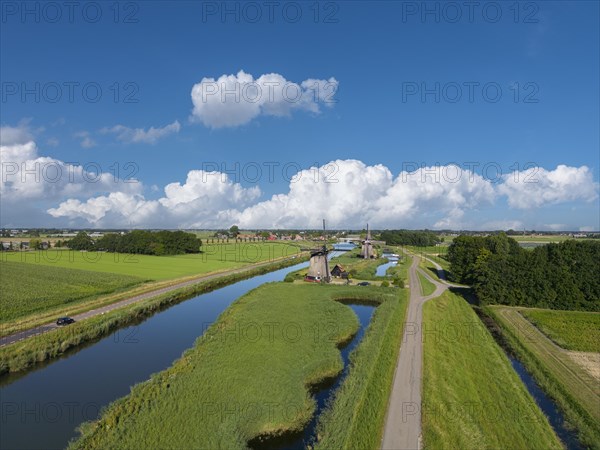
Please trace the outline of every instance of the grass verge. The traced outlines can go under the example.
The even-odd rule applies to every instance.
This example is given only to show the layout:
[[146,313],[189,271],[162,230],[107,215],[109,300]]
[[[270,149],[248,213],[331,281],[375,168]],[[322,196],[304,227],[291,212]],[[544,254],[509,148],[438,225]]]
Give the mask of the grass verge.
[[582,443],[592,449],[600,450],[600,388],[597,384],[583,369],[578,366],[558,347],[545,336],[519,313],[518,309],[502,306],[486,306],[482,310],[493,319],[501,329],[504,338],[511,351],[516,355],[543,390],[557,403],[570,425],[577,429],[579,438]]
[[511,448],[561,449],[562,445],[545,417],[512,368],[510,362],[469,305],[457,295],[447,291],[442,296],[425,303],[423,310],[424,356],[422,413],[424,448],[453,448],[468,449],[491,448]]
[[428,296],[434,293],[436,286],[425,276],[421,273],[422,272],[417,271],[417,275],[418,275],[421,287],[421,292],[423,296]]
[[63,328],[58,329],[0,348],[0,374],[25,370],[35,364],[60,356],[70,349],[108,334],[120,327],[125,326],[170,304],[184,300],[196,295],[216,289],[238,281],[300,263],[303,258],[296,258],[258,267],[234,274],[223,276],[174,290],[166,294],[158,295],[107,313],[78,322]]

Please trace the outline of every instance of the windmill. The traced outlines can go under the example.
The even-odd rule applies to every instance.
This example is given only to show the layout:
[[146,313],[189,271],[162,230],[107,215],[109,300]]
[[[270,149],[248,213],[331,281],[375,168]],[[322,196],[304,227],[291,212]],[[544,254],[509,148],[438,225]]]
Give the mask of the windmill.
[[[331,276],[329,267],[328,256],[329,251],[325,241],[322,247],[310,250],[311,253],[309,269],[304,281],[315,282],[324,282],[329,283],[331,279]],[[323,229],[325,233],[325,219],[323,219]]]
[[376,257],[371,240],[372,240],[369,228],[369,226],[367,223],[367,230],[366,239],[363,241],[360,256],[365,259],[371,259]]

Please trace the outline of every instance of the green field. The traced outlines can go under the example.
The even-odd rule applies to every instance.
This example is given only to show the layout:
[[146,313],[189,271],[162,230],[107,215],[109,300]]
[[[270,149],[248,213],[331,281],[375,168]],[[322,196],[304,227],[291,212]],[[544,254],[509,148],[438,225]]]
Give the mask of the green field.
[[422,420],[424,447],[434,449],[560,449],[563,447],[545,417],[512,368],[510,362],[471,308],[463,299],[447,291],[441,297],[428,301],[423,307],[424,344],[423,393]]
[[566,418],[578,431],[578,435],[583,444],[592,449],[600,450],[600,386],[595,378],[582,367],[573,360],[569,352],[558,347],[519,312],[521,308],[502,306],[487,306],[483,309],[499,325],[506,342],[542,388],[557,402]]
[[22,252],[2,252],[2,261],[22,262],[30,264],[77,269],[134,276],[149,280],[165,280],[226,270],[250,264],[298,254],[300,249],[296,244],[286,243],[247,243],[204,244],[202,248],[204,253],[172,256],[156,256],[95,252],[83,252],[67,250],[57,250]]
[[31,314],[74,303],[81,300],[133,286],[142,283],[144,279],[130,276],[48,266],[39,266],[14,262],[0,262],[0,284],[2,288],[0,292],[0,324],[9,321]]
[[422,295],[427,296],[433,294],[436,288],[436,287],[428,278],[424,276],[421,272],[417,271],[417,275],[418,275],[421,287],[421,291]]
[[520,309],[519,312],[545,334],[561,347],[569,350],[589,352],[600,352],[600,313],[573,311],[561,311],[529,309]]
[[129,395],[115,402],[106,409],[99,420],[82,426],[83,436],[72,444],[72,448],[225,448],[229,449],[246,448],[248,441],[258,436],[302,429],[309,420],[316,405],[308,389],[309,385],[337,374],[344,367],[337,345],[349,339],[358,328],[358,320],[350,308],[333,299],[382,297],[382,293],[399,293],[396,289],[369,288],[269,283],[250,292],[234,302],[190,349],[168,369],[155,375],[148,381],[134,386]]
[[[236,282],[276,270],[288,267],[307,259],[303,257],[299,259],[287,259],[264,265],[251,267],[235,273],[223,274],[210,279],[187,285],[165,293],[155,295],[145,299],[75,323],[66,327],[61,327],[50,332],[37,335],[0,348],[0,375],[10,372],[17,372],[22,371],[40,362],[55,358],[62,355],[70,349],[107,335],[120,327],[126,326],[170,305],[213,290],[218,289]],[[90,301],[78,307],[80,313],[90,309]],[[50,320],[56,320],[56,315],[50,313]],[[1,331],[7,331],[8,326],[2,326]],[[101,306],[104,304],[92,302],[94,306]],[[35,315],[36,320],[44,314]],[[67,315],[71,315],[71,307]],[[31,327],[26,325],[22,329]]]

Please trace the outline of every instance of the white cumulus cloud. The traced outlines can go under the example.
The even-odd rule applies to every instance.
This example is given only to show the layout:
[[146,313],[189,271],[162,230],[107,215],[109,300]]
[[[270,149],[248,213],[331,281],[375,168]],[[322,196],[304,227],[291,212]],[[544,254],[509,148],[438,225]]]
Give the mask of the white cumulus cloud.
[[592,172],[587,166],[575,167],[559,165],[553,170],[549,170],[539,167],[535,167],[522,171],[516,171],[504,176],[504,182],[498,186],[499,193],[507,196],[509,206],[519,209],[526,209],[540,207],[546,205],[578,200],[592,201],[598,198],[598,183],[594,182]]
[[236,75],[222,75],[218,79],[210,78],[204,78],[192,87],[191,96],[194,107],[192,111],[191,120],[200,122],[211,128],[234,127],[246,124],[261,115],[274,116],[290,116],[294,110],[306,111],[317,114],[321,111],[321,104],[331,108],[335,103],[335,96],[339,83],[335,78],[323,79],[308,79],[298,83],[286,80],[282,75],[275,73],[265,74],[255,79],[252,74],[247,74],[242,70]]

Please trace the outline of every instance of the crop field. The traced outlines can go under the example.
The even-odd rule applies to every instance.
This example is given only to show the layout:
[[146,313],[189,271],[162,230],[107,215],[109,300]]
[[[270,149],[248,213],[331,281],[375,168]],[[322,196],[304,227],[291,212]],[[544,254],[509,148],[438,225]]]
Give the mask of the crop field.
[[245,448],[251,439],[268,434],[277,435],[286,431],[301,430],[312,416],[316,404],[308,389],[309,385],[338,374],[343,366],[337,345],[349,339],[358,329],[358,319],[350,308],[333,299],[382,297],[381,292],[398,293],[397,289],[369,288],[269,283],[250,292],[234,302],[190,349],[168,369],[154,375],[149,381],[134,386],[130,394],[109,406],[98,421],[83,425],[82,436],[70,448],[226,448],[230,449]]
[[580,440],[588,447],[596,450],[600,449],[600,387],[596,379],[583,367],[575,362],[570,355],[569,351],[564,350],[557,346],[545,335],[519,312],[521,308],[502,306],[485,306],[484,311],[492,317],[500,327],[508,344],[545,392],[551,396],[559,405],[567,420],[577,429]]
[[529,309],[520,309],[519,312],[552,340],[560,346],[569,350],[588,352],[600,352],[600,313],[573,311],[564,311]]
[[447,291],[441,297],[428,301],[423,308],[424,348],[422,416],[424,447],[434,449],[443,448],[478,449],[482,448],[497,449],[561,449],[562,446],[542,412],[529,394],[500,347],[496,343],[476,314],[462,298]]
[[13,262],[0,262],[0,323],[10,321],[34,313],[76,302],[83,299],[111,292],[142,283],[144,278],[59,267],[43,266]]
[[2,261],[20,262],[37,265],[79,269],[140,277],[147,280],[165,280],[231,269],[251,264],[299,254],[299,248],[297,244],[287,243],[277,243],[249,242],[240,243],[204,244],[202,248],[204,253],[172,256],[158,256],[95,252],[85,252],[66,250],[55,250],[23,252],[2,252]]

